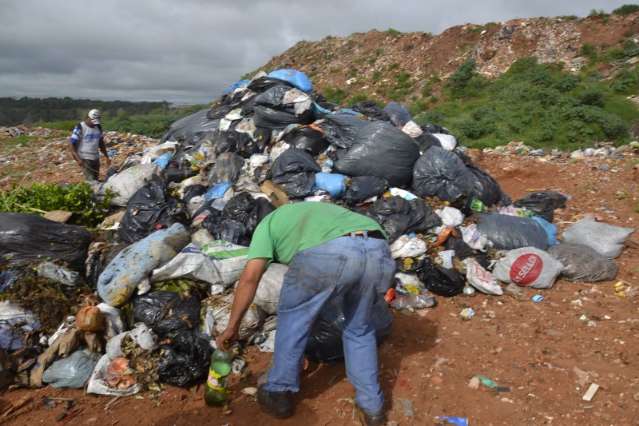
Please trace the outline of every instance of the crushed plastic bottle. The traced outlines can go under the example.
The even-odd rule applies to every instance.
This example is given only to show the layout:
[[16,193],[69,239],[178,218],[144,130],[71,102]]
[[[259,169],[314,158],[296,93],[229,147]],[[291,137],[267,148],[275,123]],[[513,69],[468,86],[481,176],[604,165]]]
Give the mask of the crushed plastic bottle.
[[405,309],[409,310],[422,309],[434,307],[436,305],[436,301],[435,297],[427,293],[423,293],[418,295],[414,294],[402,294],[396,293],[395,298],[392,300],[391,305],[394,309],[399,309],[397,310]]

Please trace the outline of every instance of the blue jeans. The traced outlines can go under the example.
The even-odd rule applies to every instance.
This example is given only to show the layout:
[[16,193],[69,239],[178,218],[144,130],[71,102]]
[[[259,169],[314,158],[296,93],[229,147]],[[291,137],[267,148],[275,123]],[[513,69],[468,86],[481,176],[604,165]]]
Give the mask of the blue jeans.
[[299,252],[292,260],[284,279],[279,301],[277,329],[272,367],[269,372],[265,389],[269,391],[299,391],[300,372],[304,352],[312,326],[325,303],[330,300],[342,300],[345,319],[345,326],[342,336],[347,376],[356,389],[356,403],[369,414],[382,413],[383,397],[378,378],[378,362],[375,330],[371,320],[371,309],[377,293],[383,293],[389,288],[395,269],[395,264],[391,257],[388,244],[385,240],[357,236],[353,237],[341,237],[318,246]]

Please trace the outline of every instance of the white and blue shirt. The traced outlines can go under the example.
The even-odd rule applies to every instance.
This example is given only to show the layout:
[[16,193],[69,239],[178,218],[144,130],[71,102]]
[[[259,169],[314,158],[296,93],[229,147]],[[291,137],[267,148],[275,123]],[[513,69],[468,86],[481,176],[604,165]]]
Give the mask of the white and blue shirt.
[[74,127],[70,140],[71,144],[75,147],[78,155],[81,159],[90,160],[99,160],[99,143],[102,136],[102,131],[98,126],[92,127],[89,126],[83,121]]

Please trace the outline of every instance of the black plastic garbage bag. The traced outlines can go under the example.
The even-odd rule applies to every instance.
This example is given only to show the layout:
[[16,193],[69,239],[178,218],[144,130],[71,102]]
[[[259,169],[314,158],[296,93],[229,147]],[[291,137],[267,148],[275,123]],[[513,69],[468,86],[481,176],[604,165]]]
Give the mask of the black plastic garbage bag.
[[284,135],[283,140],[294,148],[308,151],[312,156],[316,156],[323,152],[328,148],[329,144],[328,142],[322,133],[309,127],[301,127],[295,129]]
[[213,106],[208,110],[207,117],[212,120],[219,120],[225,117],[231,110],[236,107],[231,103],[223,104],[224,103]]
[[83,227],[58,223],[43,218],[37,215],[18,213],[0,213],[0,267],[10,266],[14,267],[40,260],[59,260],[67,263],[72,268],[76,270],[83,270],[88,248],[92,238],[91,234]]
[[175,140],[181,142],[193,143],[212,133],[218,129],[220,120],[208,118],[209,109],[203,109],[176,121],[171,125],[169,129],[164,135],[161,140],[163,142],[169,140]]
[[386,190],[387,186],[385,179],[374,176],[359,176],[351,179],[350,184],[347,188],[343,198],[347,204],[352,205],[360,203],[371,197],[380,195]]
[[[310,336],[308,340],[305,352],[306,356],[311,360],[317,362],[334,362],[344,358],[342,339],[342,335],[345,325],[345,318],[342,309],[337,300],[324,306],[312,328]],[[387,304],[381,295],[375,302],[372,308],[371,317],[371,322],[373,327],[376,331],[377,343],[380,344],[391,332],[393,317]]]
[[355,143],[335,164],[335,171],[351,176],[376,176],[386,179],[393,186],[404,186],[410,184],[413,173],[413,167],[419,156],[419,147],[409,136],[389,123],[380,121],[372,121],[361,127],[355,132]]
[[184,161],[174,161],[172,160],[166,168],[162,171],[162,175],[168,184],[174,182],[180,182],[188,178],[196,175],[197,171],[193,170],[191,166]]
[[514,202],[514,206],[525,208],[533,212],[537,215],[542,217],[552,223],[554,219],[554,210],[565,208],[568,200],[566,196],[558,192],[552,191],[542,191],[530,193],[521,199]]
[[274,161],[270,171],[273,182],[281,186],[284,191],[292,198],[300,198],[312,194],[315,180],[315,174],[321,171],[321,169],[314,160],[310,153],[304,150],[294,148],[290,148],[284,152]]
[[409,201],[397,196],[379,199],[364,213],[381,224],[392,242],[404,233],[425,231],[435,227],[441,225],[441,220],[438,215],[434,213],[432,209],[420,199],[416,199]]
[[216,160],[215,164],[210,171],[208,177],[208,181],[210,185],[223,182],[228,182],[235,183],[239,177],[244,164],[244,159],[235,153],[227,152],[219,155]]
[[222,212],[213,209],[209,209],[210,213],[203,222],[202,226],[209,231],[214,238],[246,246],[250,244],[252,234],[259,223],[264,217],[274,210],[274,207],[264,198],[253,199],[251,195],[247,193],[240,193],[235,196],[227,203]]
[[502,191],[494,179],[480,169],[471,164],[467,165],[460,156],[453,152],[448,151],[438,146],[432,146],[418,159],[414,166],[412,187],[414,192],[421,197],[427,197],[436,196],[442,200],[450,202],[457,206],[462,207],[469,205],[473,198],[480,199],[485,205],[491,206],[502,202],[506,203],[510,200]]
[[461,237],[456,237],[452,235],[448,237],[444,246],[448,250],[455,250],[455,257],[461,260],[465,260],[467,258],[474,258],[483,268],[488,269],[490,265],[491,260],[487,254],[482,252],[477,251],[473,249],[467,244],[463,240]]
[[353,110],[362,114],[371,119],[383,121],[390,121],[390,117],[376,102],[372,101],[362,101],[352,106]]
[[438,295],[446,297],[451,297],[462,293],[465,285],[465,277],[454,269],[447,269],[433,263],[427,256],[420,262],[420,266],[417,272],[418,278],[423,282],[425,287],[432,292]]
[[427,151],[431,146],[436,146],[441,148],[441,143],[437,137],[432,134],[427,132],[423,132],[420,136],[418,136],[415,140],[419,147],[420,152],[423,153]]
[[566,279],[570,281],[593,282],[614,280],[618,272],[618,267],[614,261],[600,254],[595,250],[588,246],[579,244],[562,243],[549,248],[548,253],[563,264],[563,268],[561,274]]
[[251,81],[251,83],[247,86],[248,90],[258,93],[262,93],[266,91],[274,86],[283,85],[288,85],[290,89],[294,87],[289,83],[272,77],[264,76]]
[[412,120],[410,112],[402,105],[396,102],[390,102],[385,106],[383,111],[387,114],[392,124],[399,128],[401,128],[407,123]]
[[473,176],[473,197],[481,200],[486,206],[501,205],[508,205],[511,203],[511,199],[501,190],[501,188],[494,178],[484,171],[474,165],[471,164],[467,166]]
[[311,110],[309,110],[303,114],[297,115],[293,112],[278,110],[260,105],[254,105],[254,122],[257,127],[259,127],[278,130],[286,127],[291,124],[310,124],[315,120]]
[[195,185],[191,185],[185,188],[183,192],[184,192],[182,199],[187,204],[191,199],[195,197],[204,195],[208,189],[205,185],[196,184]]
[[212,351],[208,340],[201,337],[194,331],[188,330],[182,330],[171,336],[169,343],[160,346],[160,353],[161,357],[159,362],[158,369],[159,379],[161,383],[165,383],[181,387],[186,387],[203,381],[207,377],[210,359]]
[[129,201],[127,205],[127,210],[121,222],[118,234],[121,240],[127,243],[132,243],[145,237],[156,230],[166,228],[175,223],[186,223],[187,221],[183,205],[175,199],[167,195],[165,182],[159,176],[154,175],[148,183],[137,191]]
[[478,231],[486,236],[496,250],[511,250],[524,247],[535,247],[544,251],[548,246],[548,237],[543,227],[534,220],[530,218],[496,214],[480,214],[478,224]]
[[163,337],[184,330],[192,330],[198,328],[200,317],[200,299],[195,295],[181,296],[179,293],[167,291],[155,291],[136,297],[133,301],[133,317],[135,322],[142,322],[152,329],[158,336]]
[[368,121],[363,117],[345,113],[334,113],[326,116],[320,126],[330,144],[334,145],[335,147],[344,149],[349,148],[357,142],[357,133],[363,128],[367,126]]
[[217,154],[231,152],[235,153],[245,158],[249,158],[252,155],[263,151],[264,146],[259,144],[257,139],[253,139],[249,134],[235,131],[233,128],[227,131],[219,131],[211,138],[215,143],[215,151]]

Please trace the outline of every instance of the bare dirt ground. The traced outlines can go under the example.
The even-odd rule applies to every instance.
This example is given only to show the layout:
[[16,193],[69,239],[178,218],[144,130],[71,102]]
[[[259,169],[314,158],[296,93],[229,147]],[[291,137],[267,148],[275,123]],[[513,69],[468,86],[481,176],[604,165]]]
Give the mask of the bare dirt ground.
[[[621,298],[614,294],[612,282],[589,284],[558,281],[552,289],[539,292],[546,298],[539,304],[529,300],[536,291],[524,289],[524,298],[486,296],[439,298],[436,308],[413,314],[397,313],[392,336],[380,346],[381,376],[391,425],[434,425],[434,415],[467,416],[471,425],[639,425],[639,296]],[[304,373],[297,412],[293,418],[283,421],[274,420],[262,414],[254,398],[240,393],[242,388],[256,385],[257,379],[267,368],[271,355],[252,349],[248,353],[248,375],[234,384],[230,412],[204,405],[201,386],[190,389],[166,387],[156,402],[144,395],[118,399],[88,395],[82,391],[48,389],[10,391],[0,397],[0,413],[10,404],[30,395],[34,399],[12,417],[0,418],[0,423],[23,425],[52,424],[85,425],[185,425],[200,424],[223,425],[353,425],[352,388],[345,377],[343,364],[312,366]],[[489,171],[514,199],[529,191],[548,189],[563,191],[573,197],[566,210],[557,214],[555,222],[564,227],[586,213],[593,213],[606,222],[633,227],[639,224],[639,195],[636,157],[624,160],[592,159],[584,161],[544,161],[529,157],[483,155],[480,165]],[[639,249],[628,246],[617,260],[620,267],[619,279],[639,287]],[[484,388],[470,389],[467,382],[477,373],[487,376],[511,391],[497,393]],[[62,400],[52,409],[41,402],[44,396],[74,399],[74,405],[64,419],[57,421],[64,408]],[[591,382],[601,387],[591,402],[582,401],[582,397]],[[469,321],[463,321],[458,313],[468,305],[478,313]],[[63,180],[77,178],[74,171],[65,176],[57,174]],[[639,235],[633,235],[633,242],[639,242]]]

